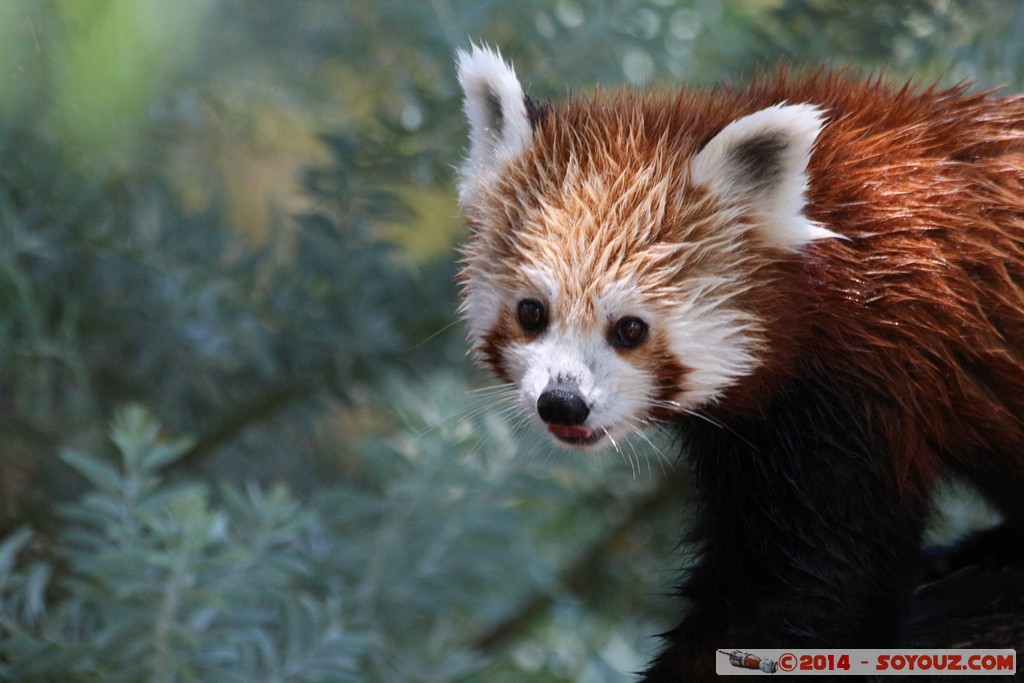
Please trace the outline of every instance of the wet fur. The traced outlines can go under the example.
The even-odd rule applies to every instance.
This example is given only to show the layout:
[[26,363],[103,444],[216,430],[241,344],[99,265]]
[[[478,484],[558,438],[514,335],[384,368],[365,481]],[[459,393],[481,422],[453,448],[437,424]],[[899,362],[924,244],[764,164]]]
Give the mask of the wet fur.
[[[498,376],[511,381],[508,350],[525,343],[510,311],[520,296],[538,289],[527,273],[547,272],[546,295],[574,304],[564,315],[566,330],[603,329],[607,316],[588,305],[593,291],[611,291],[622,282],[641,291],[653,338],[624,359],[653,391],[641,420],[680,424],[701,497],[694,539],[701,553],[681,584],[681,619],[644,681],[709,680],[716,648],[883,647],[900,644],[903,611],[917,570],[922,528],[936,479],[948,470],[968,478],[1013,522],[1024,520],[1024,99],[954,89],[918,88],[823,71],[803,76],[779,72],[758,77],[748,88],[649,94],[604,92],[542,107],[527,99],[532,137],[493,177],[464,182],[463,210],[470,232],[461,279],[475,356]],[[692,159],[731,122],[782,103],[814,105],[826,117],[809,159],[803,216],[836,238],[815,234],[802,244],[779,243],[756,205],[727,202],[692,179]],[[689,356],[672,339],[683,326],[674,322],[683,308],[706,323]],[[754,172],[781,152],[767,138],[738,159]],[[706,366],[707,382],[693,379],[695,358]],[[710,352],[730,353],[717,374]]]

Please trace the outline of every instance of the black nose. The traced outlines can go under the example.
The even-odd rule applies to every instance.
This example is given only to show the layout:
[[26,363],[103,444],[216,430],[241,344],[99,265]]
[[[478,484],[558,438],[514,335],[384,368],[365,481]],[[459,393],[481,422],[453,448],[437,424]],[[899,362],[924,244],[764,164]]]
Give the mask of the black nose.
[[581,396],[574,391],[557,387],[552,389],[546,389],[539,397],[537,401],[537,410],[539,415],[544,422],[549,424],[572,425],[582,424],[587,418],[589,414],[589,409]]

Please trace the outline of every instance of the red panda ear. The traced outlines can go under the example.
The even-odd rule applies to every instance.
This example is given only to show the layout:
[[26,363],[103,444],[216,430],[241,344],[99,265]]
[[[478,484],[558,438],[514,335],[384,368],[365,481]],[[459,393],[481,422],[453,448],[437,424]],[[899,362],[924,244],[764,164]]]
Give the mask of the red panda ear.
[[804,192],[808,181],[807,168],[814,142],[823,124],[821,110],[810,104],[788,105],[781,104],[769,107],[734,121],[726,126],[694,157],[691,167],[691,178],[695,185],[706,185],[726,203],[750,209],[758,216],[762,237],[770,244],[786,249],[795,249],[812,240],[839,236],[810,220],[803,214],[806,202]]
[[457,54],[458,75],[464,94],[464,110],[470,125],[470,146],[469,155],[462,168],[459,189],[460,200],[465,204],[476,185],[485,177],[498,171],[503,164],[525,148],[532,136],[532,129],[527,107],[527,98],[511,66],[503,60],[498,52],[485,47],[473,46],[469,52],[460,50]]

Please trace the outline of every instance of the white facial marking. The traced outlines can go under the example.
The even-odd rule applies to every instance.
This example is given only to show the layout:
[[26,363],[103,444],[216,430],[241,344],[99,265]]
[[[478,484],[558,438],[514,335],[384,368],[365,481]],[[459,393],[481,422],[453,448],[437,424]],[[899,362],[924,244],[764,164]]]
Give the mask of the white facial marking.
[[703,291],[699,283],[692,283],[688,291],[682,293],[663,323],[667,327],[670,351],[690,369],[677,400],[681,409],[695,410],[717,401],[724,391],[757,368],[758,362],[755,352],[758,336],[759,325],[755,318],[730,306],[730,298]]
[[525,411],[539,420],[536,405],[541,393],[553,383],[565,382],[577,389],[590,411],[585,424],[588,429],[599,431],[614,439],[628,435],[632,430],[630,426],[646,411],[652,380],[613,351],[601,333],[582,333],[578,330],[550,328],[542,337],[511,349],[508,358],[514,374],[518,378],[519,394]]
[[607,341],[607,327],[626,315],[636,316],[668,340],[668,351],[690,371],[680,377],[678,390],[672,398],[679,410],[696,410],[717,400],[726,389],[757,368],[756,349],[760,328],[757,319],[730,306],[730,297],[723,292],[724,279],[709,276],[685,283],[668,303],[649,304],[640,285],[631,279],[620,279],[597,288],[584,288],[592,297],[593,318],[585,320],[566,319],[565,312],[572,307],[550,271],[536,266],[522,271],[533,287],[518,293],[515,298],[536,298],[548,305],[549,324],[543,333],[531,341],[513,343],[504,356],[511,376],[517,383],[523,408],[540,422],[536,407],[539,396],[554,383],[567,382],[576,388],[590,410],[585,427],[606,432],[612,441],[628,435],[645,424],[653,408],[667,408],[653,405],[657,396],[665,394],[653,374],[628,353],[620,353]]

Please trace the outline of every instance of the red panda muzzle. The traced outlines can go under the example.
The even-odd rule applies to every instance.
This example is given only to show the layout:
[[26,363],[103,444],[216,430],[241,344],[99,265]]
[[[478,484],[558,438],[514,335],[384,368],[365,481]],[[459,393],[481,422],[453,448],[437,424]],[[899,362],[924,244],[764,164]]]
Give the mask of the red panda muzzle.
[[586,446],[595,444],[604,437],[604,433],[599,431],[584,427],[554,424],[548,424],[547,431],[564,443],[573,446]]
[[590,411],[585,401],[578,392],[565,385],[557,385],[552,388],[546,389],[539,397],[536,405],[537,411],[542,420],[550,426],[556,425],[565,427],[581,425],[586,421]]
[[559,383],[543,391],[536,402],[536,409],[539,416],[546,424],[547,431],[564,443],[574,446],[593,445],[603,437],[604,433],[584,425],[590,412],[586,402],[573,386],[563,383]]

